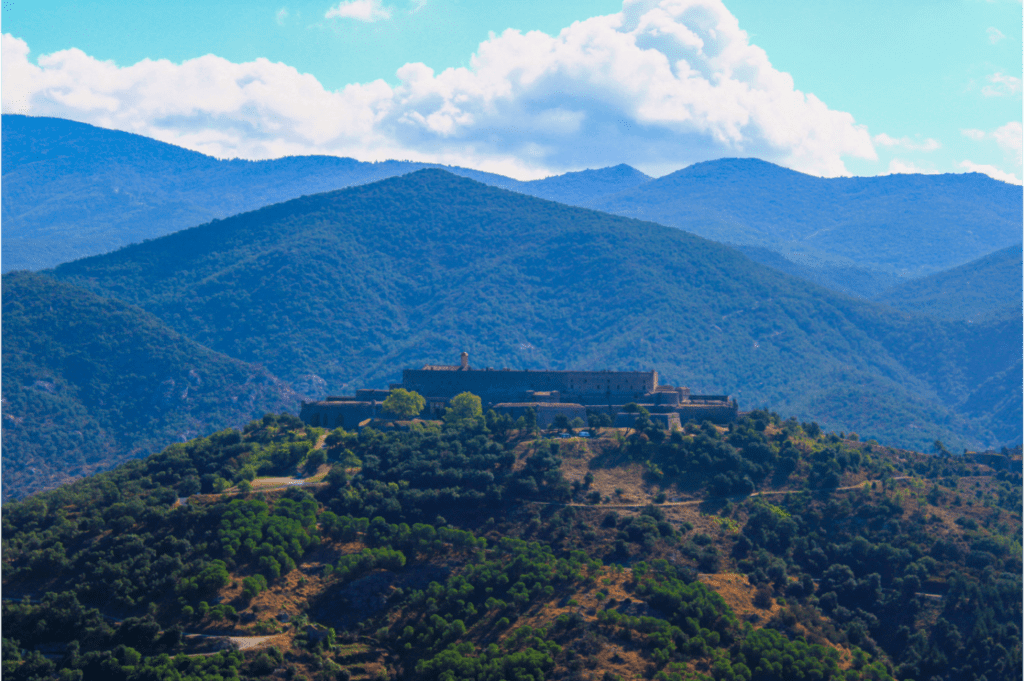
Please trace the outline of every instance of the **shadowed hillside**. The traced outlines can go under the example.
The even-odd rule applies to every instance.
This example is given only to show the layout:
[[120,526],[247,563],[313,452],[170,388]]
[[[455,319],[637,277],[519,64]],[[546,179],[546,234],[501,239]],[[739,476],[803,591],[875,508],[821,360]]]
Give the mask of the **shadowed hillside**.
[[161,449],[169,444],[242,423],[267,411],[295,410],[301,396],[263,369],[218,354],[174,332],[149,313],[41,275],[16,273],[3,275],[3,499],[20,497]]
[[1022,246],[1017,244],[964,265],[917,280],[903,283],[878,295],[875,299],[895,308],[941,319],[979,321],[995,315],[1020,319],[1022,303]]
[[658,369],[664,382],[735,395],[743,408],[765,405],[888,442],[925,446],[939,439],[954,447],[1019,441],[1021,421],[963,416],[958,406],[975,388],[1019,360],[1020,326],[1008,320],[973,326],[907,317],[880,306],[843,297],[756,264],[734,250],[675,229],[560,205],[489,187],[437,170],[428,170],[366,186],[291,201],[57,268],[55,276],[147,309],[184,334],[224,354],[263,365],[287,381],[312,373],[325,378],[330,393],[362,386],[386,386],[405,367],[448,360],[466,349],[477,367]]

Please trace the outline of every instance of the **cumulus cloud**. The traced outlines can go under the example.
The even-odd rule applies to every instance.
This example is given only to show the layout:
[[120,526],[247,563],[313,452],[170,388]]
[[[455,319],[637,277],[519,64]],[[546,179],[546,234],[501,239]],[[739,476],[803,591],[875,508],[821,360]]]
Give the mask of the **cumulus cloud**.
[[1022,79],[999,72],[987,76],[987,80],[991,84],[983,86],[981,91],[984,96],[989,97],[995,97],[1015,94],[1021,92]]
[[998,128],[992,133],[992,137],[1003,151],[1008,156],[1014,159],[1018,166],[1022,164],[1024,152],[1024,136],[1022,136],[1022,124],[1019,122],[1010,122],[1005,125]]
[[967,172],[977,172],[985,174],[997,180],[1018,185],[1023,183],[1012,173],[1005,172],[991,165],[979,164],[972,162],[968,160],[964,160],[957,165]]
[[894,138],[884,133],[882,133],[873,137],[874,143],[880,146],[889,147],[900,147],[908,150],[919,151],[933,151],[941,148],[941,144],[937,140],[930,138],[923,140],[916,140],[905,136],[901,138]]
[[285,23],[289,15],[289,11],[284,7],[280,8],[275,16],[276,22],[279,25],[283,26]]
[[1012,121],[990,132],[976,129],[965,129],[960,131],[963,135],[975,141],[993,140],[1007,157],[1019,167],[1024,163],[1024,135],[1022,135],[1022,124],[1016,121]]
[[383,5],[382,0],[346,0],[331,8],[325,13],[325,18],[350,18],[365,22],[373,22],[390,19],[392,14],[392,9]]
[[[465,165],[524,178],[625,162],[657,175],[702,160],[728,156],[755,156],[812,174],[831,176],[846,174],[844,156],[877,159],[870,135],[849,113],[833,110],[812,94],[799,91],[789,75],[774,68],[763,50],[753,45],[720,0],[626,0],[621,13],[575,22],[557,35],[509,30],[483,41],[467,67],[436,72],[420,62],[400,67],[396,87],[379,80],[328,91],[311,75],[264,59],[238,64],[209,54],[178,64],[159,59],[122,67],[71,49],[29,60],[27,44],[8,35],[3,36],[3,110],[21,103],[33,115],[58,116],[142,134],[221,157],[261,158],[316,153],[347,155],[366,160],[399,158]],[[359,0],[334,6],[328,15],[343,16],[358,4],[369,17],[380,1]]]
[[988,39],[991,44],[995,44],[1006,37],[999,29],[993,27],[988,27],[986,32]]

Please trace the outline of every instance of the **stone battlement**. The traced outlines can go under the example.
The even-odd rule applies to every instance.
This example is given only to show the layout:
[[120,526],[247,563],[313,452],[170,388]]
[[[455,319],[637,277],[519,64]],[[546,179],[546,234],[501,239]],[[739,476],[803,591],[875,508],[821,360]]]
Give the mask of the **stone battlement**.
[[[676,414],[683,423],[692,420],[710,420],[719,424],[736,419],[737,404],[724,395],[691,395],[688,388],[659,385],[657,371],[544,371],[501,369],[473,369],[468,362],[468,354],[462,353],[459,365],[427,365],[420,369],[404,369],[402,382],[389,386],[416,392],[425,398],[427,405],[422,416],[426,418],[440,417],[453,396],[466,392],[479,396],[485,411],[492,408],[518,416],[529,404],[538,412],[543,405],[545,417],[560,413],[585,416],[587,411],[601,411],[615,418],[625,404],[637,403],[653,413]],[[353,397],[331,396],[320,402],[303,403],[299,417],[313,426],[353,428],[366,419],[384,416],[381,406],[389,391],[377,389],[359,389]],[[676,423],[672,418],[665,423]]]

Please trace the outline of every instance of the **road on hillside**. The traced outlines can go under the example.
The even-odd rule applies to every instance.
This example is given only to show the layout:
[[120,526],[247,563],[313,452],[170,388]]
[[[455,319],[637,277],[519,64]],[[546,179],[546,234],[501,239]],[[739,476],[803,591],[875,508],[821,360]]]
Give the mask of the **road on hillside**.
[[[754,492],[748,495],[738,495],[719,497],[709,497],[694,500],[657,502],[652,501],[631,503],[609,503],[593,504],[577,502],[555,502],[529,501],[523,502],[530,504],[567,506],[591,508],[639,508],[649,506],[683,506],[700,504],[710,500],[730,500],[737,501],[757,496],[780,495],[800,493],[809,490],[779,490],[773,491],[769,490],[760,492]],[[809,491],[846,491],[865,488],[873,482],[882,482],[867,480],[856,485]],[[902,480],[911,479],[911,476],[899,476],[890,478],[887,480]]]

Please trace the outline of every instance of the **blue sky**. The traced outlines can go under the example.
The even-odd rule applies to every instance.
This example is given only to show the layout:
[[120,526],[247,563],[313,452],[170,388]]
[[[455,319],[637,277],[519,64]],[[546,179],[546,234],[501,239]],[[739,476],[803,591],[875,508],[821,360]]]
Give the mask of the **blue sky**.
[[816,175],[982,171],[1013,182],[1021,177],[1021,3],[1010,0],[790,1],[646,0],[622,1],[484,3],[461,0],[318,2],[111,3],[15,1],[3,3],[3,111],[60,116],[147,135],[223,157],[267,158],[289,154],[328,153],[370,160],[413,158],[478,167],[524,178],[625,162],[655,175],[720,156],[756,156]]

